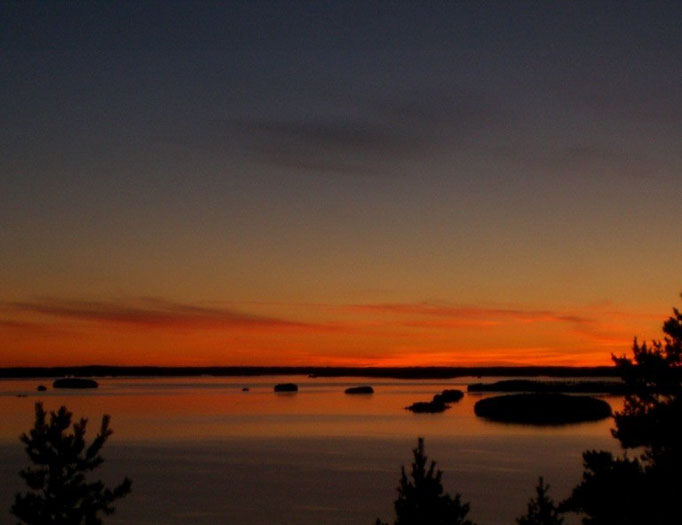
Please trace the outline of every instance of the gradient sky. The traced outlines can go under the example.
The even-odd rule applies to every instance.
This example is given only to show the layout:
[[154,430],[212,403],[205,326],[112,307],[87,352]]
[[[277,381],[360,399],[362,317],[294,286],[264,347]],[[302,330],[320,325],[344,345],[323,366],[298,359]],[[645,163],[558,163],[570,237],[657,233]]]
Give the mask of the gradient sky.
[[0,17],[0,366],[86,364],[222,365],[372,365],[609,364],[611,352],[627,353],[633,337],[659,337],[661,324],[682,291],[682,2],[153,2],[2,2]]

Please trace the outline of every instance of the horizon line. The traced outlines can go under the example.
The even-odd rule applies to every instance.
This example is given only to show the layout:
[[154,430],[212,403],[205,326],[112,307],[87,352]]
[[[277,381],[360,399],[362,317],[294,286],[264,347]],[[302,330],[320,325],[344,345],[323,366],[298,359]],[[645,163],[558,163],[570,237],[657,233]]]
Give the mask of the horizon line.
[[391,367],[369,366],[217,366],[94,365],[74,365],[70,366],[32,366],[0,367],[0,378],[54,377],[68,375],[83,375],[100,377],[111,376],[172,376],[176,377],[206,375],[223,376],[304,375],[327,377],[354,376],[413,378],[448,378],[466,376],[512,376],[516,375],[533,376],[549,375],[569,377],[573,375],[585,376],[616,375],[617,370],[614,365],[583,366],[541,365],[467,366],[397,366]]

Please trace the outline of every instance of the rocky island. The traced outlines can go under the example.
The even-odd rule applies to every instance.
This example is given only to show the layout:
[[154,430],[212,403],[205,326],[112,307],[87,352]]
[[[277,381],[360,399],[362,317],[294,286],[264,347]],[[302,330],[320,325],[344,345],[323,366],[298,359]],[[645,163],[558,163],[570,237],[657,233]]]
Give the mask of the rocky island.
[[73,377],[65,378],[56,379],[53,383],[53,388],[72,389],[81,389],[98,388],[98,383],[92,379]]
[[346,389],[345,388],[345,393],[348,394],[371,394],[375,393],[373,387],[369,386],[357,386],[355,387],[350,387]]
[[283,383],[279,384],[274,385],[274,391],[277,392],[296,392],[298,391],[298,387],[296,384],[292,383]]
[[415,413],[440,413],[450,408],[450,403],[458,402],[464,395],[462,391],[455,389],[448,389],[434,395],[431,401],[424,401],[416,402],[405,408]]

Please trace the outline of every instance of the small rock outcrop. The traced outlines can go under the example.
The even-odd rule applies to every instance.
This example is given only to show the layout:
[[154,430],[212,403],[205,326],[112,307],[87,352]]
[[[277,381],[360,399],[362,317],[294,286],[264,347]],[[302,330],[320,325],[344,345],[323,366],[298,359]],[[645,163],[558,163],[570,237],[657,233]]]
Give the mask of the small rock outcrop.
[[375,393],[373,387],[369,386],[357,386],[355,387],[350,387],[346,389],[345,388],[345,393],[348,394],[371,394]]
[[447,389],[439,393],[434,395],[431,401],[426,401],[416,402],[406,408],[406,409],[416,413],[437,413],[442,412],[450,408],[450,403],[455,403],[462,399],[463,395],[463,392],[457,389]]
[[58,379],[53,382],[53,388],[74,389],[82,389],[97,388],[98,384],[95,380],[91,379],[83,378],[74,378],[64,378]]
[[464,393],[460,390],[456,389],[447,389],[438,394],[434,395],[433,401],[440,401],[444,403],[455,403],[459,401],[463,398]]
[[283,384],[278,384],[274,386],[274,391],[277,392],[296,392],[298,391],[298,387],[296,384],[292,383],[281,383]]
[[439,413],[444,411],[451,407],[447,404],[439,401],[434,400],[430,401],[426,401],[416,402],[405,408],[415,413]]
[[491,397],[479,401],[475,404],[474,411],[476,415],[493,421],[539,425],[558,425],[600,420],[611,416],[611,407],[607,402],[590,396],[581,396],[550,393],[533,393],[531,394],[516,394]]

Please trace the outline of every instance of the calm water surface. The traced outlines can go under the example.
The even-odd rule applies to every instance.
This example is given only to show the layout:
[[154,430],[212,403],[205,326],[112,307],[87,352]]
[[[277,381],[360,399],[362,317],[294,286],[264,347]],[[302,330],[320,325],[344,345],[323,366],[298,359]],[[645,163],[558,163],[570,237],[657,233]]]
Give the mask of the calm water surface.
[[[117,512],[106,524],[213,524],[372,525],[377,516],[390,521],[401,465],[408,465],[418,436],[425,437],[427,454],[438,462],[447,492],[460,492],[471,505],[470,517],[480,525],[515,524],[514,518],[522,513],[540,474],[551,484],[554,499],[564,498],[581,477],[581,452],[586,449],[617,450],[617,443],[610,435],[611,421],[556,427],[537,427],[491,423],[475,417],[472,405],[486,394],[466,394],[464,399],[442,414],[413,414],[403,409],[414,401],[427,400],[444,388],[462,388],[489,378],[460,378],[446,381],[339,378],[278,377],[122,378],[100,380],[98,390],[35,392],[38,380],[0,380],[0,523],[13,523],[8,512],[14,493],[23,488],[17,473],[27,461],[17,437],[33,425],[33,404],[40,399],[49,410],[65,405],[77,415],[90,418],[90,436],[94,435],[102,414],[111,414],[114,434],[104,449],[106,461],[99,475],[114,482],[125,474],[133,479],[133,493],[118,504]],[[348,396],[342,390],[360,384],[373,384],[376,393],[366,396]],[[273,384],[291,381],[300,386],[297,394],[275,394]],[[621,407],[621,398],[606,397],[616,410]]]

